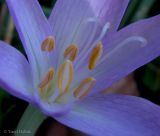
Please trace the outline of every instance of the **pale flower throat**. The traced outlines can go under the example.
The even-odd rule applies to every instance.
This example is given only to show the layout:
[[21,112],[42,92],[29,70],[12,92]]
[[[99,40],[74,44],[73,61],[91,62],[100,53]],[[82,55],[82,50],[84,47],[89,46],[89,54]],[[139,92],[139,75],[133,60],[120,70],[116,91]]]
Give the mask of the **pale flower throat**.
[[[68,94],[75,98],[76,99],[81,99],[85,97],[91,90],[94,86],[96,82],[96,79],[93,77],[87,77],[80,81],[78,86],[72,90],[70,88],[74,78],[74,72],[73,61],[75,61],[78,55],[79,50],[77,45],[73,44],[70,44],[65,50],[63,54],[64,60],[62,64],[61,63],[57,71],[55,71],[54,67],[50,67],[46,72],[44,77],[39,81],[41,81],[38,85],[39,90],[41,95],[43,98],[49,96],[43,95],[48,93],[50,98],[50,95],[53,95],[49,92],[54,92],[54,89],[58,89],[59,93],[59,94],[57,97],[57,99],[64,96]],[[95,46],[90,53],[89,57],[88,68],[89,70],[93,70],[95,67],[97,62],[101,56],[102,55],[103,47],[102,43],[100,42],[98,42]],[[41,50],[44,52],[46,52],[51,53],[55,48],[55,42],[54,37],[50,36],[49,36],[42,42],[41,46]]]

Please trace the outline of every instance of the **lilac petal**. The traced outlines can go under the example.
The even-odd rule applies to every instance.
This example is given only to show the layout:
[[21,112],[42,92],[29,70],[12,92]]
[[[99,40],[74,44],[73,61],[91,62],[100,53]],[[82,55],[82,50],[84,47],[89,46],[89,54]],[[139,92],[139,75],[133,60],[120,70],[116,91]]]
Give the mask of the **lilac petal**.
[[[57,29],[62,29],[64,32],[64,27],[69,28],[66,30],[67,37],[73,30],[73,25],[75,28],[77,24],[77,27],[82,18],[83,19],[91,17],[96,17],[99,21],[100,23],[104,25],[106,22],[110,22],[111,26],[111,30],[113,27],[114,31],[116,31],[119,25],[125,11],[128,5],[129,1],[130,0],[115,0],[117,1],[109,0],[103,0],[99,1],[93,0],[70,0],[66,1],[60,0],[58,1],[57,1],[56,5],[53,10],[49,19],[50,23],[52,27],[55,32],[59,30]],[[86,29],[83,31],[87,32]]]
[[106,49],[102,58],[98,63],[95,69],[91,74],[91,76],[95,77],[97,80],[96,86],[92,92],[94,93],[102,90],[108,87],[115,82],[133,71],[143,65],[149,62],[160,55],[160,45],[159,47],[160,42],[159,38],[160,38],[159,34],[160,32],[160,15],[158,16],[135,23],[125,28],[120,31],[107,43],[106,42],[106,47],[107,45],[109,46],[108,50]]
[[[88,19],[94,19],[95,17],[95,16],[89,4],[86,0],[68,0],[66,1],[62,0],[58,0],[49,18],[49,21],[53,31],[56,37],[57,43],[58,41],[60,42],[61,40],[61,43],[67,42],[69,39],[71,43],[71,41],[74,40],[74,36],[82,30],[79,30],[84,28],[82,27],[86,27],[86,22],[87,24]],[[60,46],[60,43],[58,43],[58,46]],[[85,34],[84,32],[83,34]]]
[[100,0],[102,1],[94,0],[88,0],[88,1],[91,5],[92,9],[93,7],[94,12],[99,18],[101,21],[101,23],[105,23],[106,21],[111,23],[111,28],[110,28],[111,30],[109,31],[117,31],[118,28],[123,16],[126,9],[128,5],[129,1],[130,0]]
[[118,95],[104,95],[106,96],[98,95],[100,96],[90,97],[84,100],[77,105],[74,110],[67,114],[63,116],[57,117],[55,117],[58,121],[70,127],[81,131],[88,134],[96,136],[104,136],[102,135],[109,136],[159,136],[160,131],[159,126],[160,128],[160,107],[144,99],[132,96]]
[[50,116],[54,115],[55,116],[59,116],[64,114],[71,110],[73,104],[63,103],[56,102],[55,103],[54,98],[48,98],[48,101],[46,101],[43,99],[42,98],[39,94],[35,94],[34,97],[35,104],[34,102],[34,104],[37,108],[38,106],[40,110],[41,109],[42,112],[47,115]]
[[[102,41],[105,47],[105,52],[108,52],[117,46],[117,43],[119,43],[123,41],[125,39],[131,36],[140,36],[144,37],[148,40],[149,38],[149,41],[155,37],[153,35],[152,37],[152,32],[155,36],[160,30],[159,31],[160,24],[159,26],[160,15],[156,15],[158,16],[151,17],[147,19],[143,19],[134,23],[131,24],[123,28],[113,35],[107,39],[108,38],[104,38],[103,41]],[[116,39],[116,41],[112,41],[114,40]],[[158,41],[157,39],[156,41]]]
[[29,64],[26,59],[20,52],[9,45],[1,41],[0,42],[0,86],[5,89],[11,94],[25,100],[30,101],[31,101],[33,91],[32,84],[31,72]]
[[[49,19],[50,24],[54,33],[56,41],[58,48],[57,54],[53,54],[56,56],[54,57],[58,57],[63,60],[63,56],[59,56],[59,54],[63,54],[64,50],[68,47],[65,46],[68,46],[73,43],[77,45],[78,45],[79,50],[79,54],[76,62],[78,63],[81,60],[83,60],[82,57],[87,56],[90,52],[93,46],[95,46],[95,42],[99,42],[100,41],[99,36],[100,34],[103,30],[105,25],[109,23],[111,24],[110,32],[111,31],[116,31],[125,10],[128,4],[128,0],[118,0],[120,1],[104,0],[99,1],[91,0],[68,0],[66,1],[62,0],[58,0],[53,10]],[[63,53],[58,53],[61,52]]]
[[96,32],[98,28],[99,31],[97,20],[89,4],[86,0],[66,0],[68,1],[62,0],[58,0],[54,8],[49,19],[50,24],[54,33],[56,42],[57,48],[58,51],[53,55],[59,59],[63,59],[63,53],[66,48],[72,43],[77,45],[78,46],[80,51],[83,46],[83,45],[87,45],[93,41],[93,37],[95,36],[95,32]]
[[15,23],[17,29],[19,33],[20,37],[22,41],[26,52],[32,67],[32,70],[33,74],[37,75],[44,71],[46,72],[44,67],[45,67],[47,62],[46,61],[44,58],[44,55],[41,50],[41,44],[44,39],[49,35],[51,35],[50,29],[48,21],[45,16],[37,0],[6,0],[8,7]]

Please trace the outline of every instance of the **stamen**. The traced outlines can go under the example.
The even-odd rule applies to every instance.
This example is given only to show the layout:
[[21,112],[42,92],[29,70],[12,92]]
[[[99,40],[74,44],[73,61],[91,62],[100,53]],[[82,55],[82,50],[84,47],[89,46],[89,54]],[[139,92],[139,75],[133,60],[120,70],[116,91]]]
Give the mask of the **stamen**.
[[86,95],[87,97],[87,95],[93,87],[95,85],[96,81],[96,79],[91,77],[88,77],[83,80],[81,82],[78,88],[75,89],[74,93],[73,93],[75,97],[77,97],[81,99],[85,97]]
[[95,66],[96,63],[100,57],[102,53],[103,47],[101,42],[99,42],[93,49],[90,56],[88,67],[90,70],[93,70]]
[[58,71],[58,86],[60,93],[61,94],[62,94],[66,93],[69,89],[73,79],[73,66],[71,61],[70,60],[66,60],[60,67]]
[[46,51],[51,52],[53,49],[54,51],[55,46],[55,42],[53,37],[52,36],[48,36],[42,43],[41,45],[41,49],[42,51]]
[[50,68],[47,73],[47,74],[40,84],[38,86],[42,91],[43,89],[43,88],[47,86],[53,78],[54,76],[54,69],[52,68]]
[[76,45],[73,44],[71,45],[67,48],[65,50],[64,54],[64,58],[66,58],[72,61],[74,61],[77,56],[78,53],[78,49]]

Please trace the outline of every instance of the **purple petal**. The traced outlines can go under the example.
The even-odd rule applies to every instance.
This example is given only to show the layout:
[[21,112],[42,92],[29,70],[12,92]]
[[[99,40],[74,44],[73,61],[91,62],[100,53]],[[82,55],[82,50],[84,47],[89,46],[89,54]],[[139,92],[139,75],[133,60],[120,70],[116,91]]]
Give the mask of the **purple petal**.
[[99,1],[93,0],[67,0],[69,1],[58,0],[55,7],[54,8],[49,19],[49,20],[54,31],[55,31],[59,28],[60,29],[66,27],[67,27],[68,34],[73,31],[72,25],[76,27],[76,23],[78,25],[82,18],[84,19],[86,18],[93,17],[97,17],[99,20],[101,24],[105,24],[106,22],[110,22],[111,24],[111,30],[113,27],[114,31],[116,31],[119,25],[125,11],[128,5],[129,1],[130,0],[115,0],[117,1],[109,0],[103,0]]
[[[70,41],[74,38],[74,34],[78,33],[76,31],[80,29],[84,29],[82,28],[87,26],[86,25],[84,22],[85,20],[87,23],[87,19],[91,18],[95,18],[95,16],[89,4],[86,0],[68,0],[66,1],[62,0],[58,0],[56,3],[55,7],[54,7],[52,12],[49,18],[49,21],[52,28],[55,34],[57,40],[59,41],[60,39],[64,41],[67,41],[68,38]],[[59,44],[58,45],[59,47]]]
[[53,55],[59,59],[64,59],[62,58],[64,57],[59,55],[63,55],[64,50],[71,44],[75,44],[80,47],[79,48],[81,51],[81,47],[82,49],[83,45],[87,45],[93,41],[93,37],[95,36],[95,32],[99,30],[99,28],[97,28],[98,23],[94,13],[93,12],[89,4],[86,0],[66,0],[68,1],[62,0],[58,0],[53,10],[49,19],[50,24],[54,33],[57,47],[58,48],[56,54]]
[[94,0],[88,0],[88,1],[91,5],[91,6],[93,9],[96,15],[99,16],[100,19],[102,23],[109,22],[111,23],[111,28],[110,28],[111,30],[109,31],[116,31],[119,26],[120,23],[126,9],[128,5],[129,1],[130,0],[100,0],[102,1]]
[[[56,41],[58,48],[57,54],[53,54],[56,56],[54,57],[58,57],[63,60],[63,56],[59,56],[59,54],[63,54],[64,50],[72,43],[76,44],[79,48],[79,54],[76,62],[80,64],[82,62],[78,62],[84,59],[81,57],[85,58],[90,52],[93,46],[95,46],[96,42],[97,42],[101,41],[101,37],[100,39],[99,36],[102,32],[106,24],[111,23],[110,32],[115,31],[116,31],[124,12],[128,4],[128,0],[117,0],[113,2],[112,0],[103,0],[99,1],[91,0],[58,0],[53,10],[49,19],[50,24],[54,33]],[[63,53],[58,53],[61,52]]]
[[37,72],[40,72],[44,70],[45,69],[43,69],[47,62],[46,61],[44,57],[44,53],[43,55],[41,49],[41,44],[44,39],[49,35],[51,35],[49,24],[49,23],[44,14],[37,0],[6,0],[8,7],[15,23],[17,29],[19,33],[20,37],[22,41],[26,52],[32,67],[33,74],[38,75],[39,73]]
[[94,93],[98,91],[100,91],[108,87],[115,82],[133,71],[143,65],[149,62],[154,59],[160,55],[160,35],[159,37],[160,29],[160,15],[158,16],[135,23],[125,28],[120,31],[111,39],[106,43],[106,47],[110,47],[104,51],[104,56],[103,54],[102,60],[99,61],[96,67],[93,71],[91,75],[97,79],[97,83],[93,91],[92,92]]
[[5,43],[0,41],[0,86],[5,89],[11,94],[25,100],[30,101],[32,97],[32,90],[33,92],[32,83],[31,72],[29,64],[26,59],[20,52],[9,45]]
[[35,94],[34,97],[34,105],[37,107],[39,107],[43,113],[49,116],[53,116],[51,115],[58,116],[63,115],[69,111],[71,110],[72,106],[72,104],[63,103],[55,102],[54,103],[54,98],[49,98],[48,102],[47,100],[46,102],[44,99],[43,100],[41,96],[38,95],[40,94]]
[[104,136],[102,135],[111,136],[159,136],[160,131],[159,126],[160,128],[160,107],[144,99],[138,98],[139,97],[120,95],[108,95],[102,96],[98,95],[100,96],[91,97],[84,100],[77,105],[74,110],[69,113],[65,115],[60,117],[56,117],[57,120],[66,125],[70,127],[81,131],[91,135],[98,136]]

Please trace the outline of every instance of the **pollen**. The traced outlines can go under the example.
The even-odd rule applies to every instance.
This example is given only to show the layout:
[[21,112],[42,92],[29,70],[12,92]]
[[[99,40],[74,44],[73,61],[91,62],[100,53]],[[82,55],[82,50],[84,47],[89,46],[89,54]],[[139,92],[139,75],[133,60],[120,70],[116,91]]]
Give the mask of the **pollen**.
[[80,98],[81,99],[85,97],[86,95],[87,97],[87,95],[94,86],[96,82],[96,79],[91,77],[89,77],[85,78],[85,79],[81,81],[80,85],[75,89],[73,94],[76,98]]
[[65,49],[64,54],[64,58],[68,59],[72,61],[74,61],[76,58],[78,53],[78,49],[76,45],[72,44],[67,48]]
[[54,37],[50,36],[49,36],[42,42],[41,47],[41,49],[42,51],[46,51],[50,52],[54,50],[55,46],[55,42]]
[[69,89],[72,82],[73,78],[74,75],[72,62],[70,60],[66,60],[60,67],[58,71],[58,86],[60,93],[60,94],[64,94],[68,92]]
[[42,80],[38,86],[39,88],[43,90],[48,84],[49,86],[49,84],[53,78],[54,77],[54,73],[55,73],[53,68],[50,68],[47,73],[43,80]]
[[89,61],[88,67],[91,71],[92,70],[95,68],[96,63],[101,56],[103,51],[103,46],[101,42],[99,42],[93,49],[90,56]]

